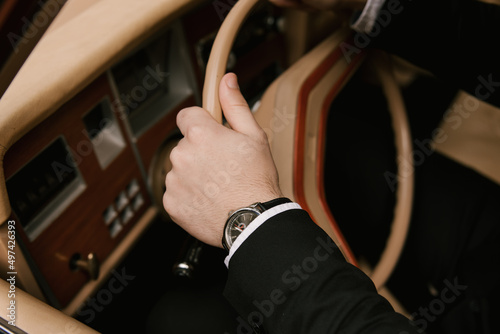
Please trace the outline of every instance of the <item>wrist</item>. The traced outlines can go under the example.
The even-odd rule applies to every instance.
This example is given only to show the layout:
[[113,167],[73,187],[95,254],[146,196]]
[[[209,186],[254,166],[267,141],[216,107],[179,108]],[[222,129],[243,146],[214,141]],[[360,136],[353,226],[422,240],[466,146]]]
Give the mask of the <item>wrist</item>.
[[[287,211],[294,210],[301,210],[300,205],[294,202],[289,202],[291,203],[286,203],[277,205],[265,211],[252,222],[238,237],[235,241],[230,249],[229,253],[224,262],[229,269],[229,263],[234,254],[237,253],[239,248],[248,241],[254,233],[264,225],[272,224],[275,217],[280,215]],[[253,240],[259,240],[258,238]]]
[[264,202],[256,202],[248,206],[236,209],[236,210],[229,212],[228,218],[223,230],[223,236],[221,242],[223,247],[229,252],[234,242],[239,236],[245,230],[260,216],[265,212],[279,205],[287,203],[291,203],[291,200],[285,197],[280,197]]
[[281,196],[265,202],[260,202],[260,204],[265,208],[263,209],[268,210],[276,206],[287,203],[291,203],[292,202],[289,198]]

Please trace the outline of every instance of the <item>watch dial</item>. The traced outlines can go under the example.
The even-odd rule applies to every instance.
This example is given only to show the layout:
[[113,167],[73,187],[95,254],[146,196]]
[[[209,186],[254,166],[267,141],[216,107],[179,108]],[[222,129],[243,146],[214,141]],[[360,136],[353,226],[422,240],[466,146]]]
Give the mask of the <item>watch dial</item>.
[[230,228],[226,231],[229,235],[225,235],[231,246],[234,241],[243,231],[258,215],[258,214],[252,211],[243,211],[235,216],[230,223]]

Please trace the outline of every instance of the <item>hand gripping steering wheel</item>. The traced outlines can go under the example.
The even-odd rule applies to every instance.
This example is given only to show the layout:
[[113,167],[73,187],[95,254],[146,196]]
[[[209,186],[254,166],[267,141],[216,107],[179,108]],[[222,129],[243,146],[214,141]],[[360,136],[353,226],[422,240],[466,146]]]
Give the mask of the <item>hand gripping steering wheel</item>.
[[[224,21],[215,39],[209,59],[207,67],[203,91],[203,106],[220,124],[222,121],[222,113],[219,98],[219,84],[226,71],[226,66],[230,51],[239,30],[251,11],[261,0],[239,0],[234,6]],[[399,176],[396,196],[397,200],[394,212],[394,217],[391,227],[391,231],[380,259],[375,268],[368,273],[378,289],[383,286],[392,272],[398,260],[404,245],[409,225],[413,196],[413,172],[407,170],[414,168],[406,163],[404,176]],[[388,62],[383,60],[377,63],[376,73],[386,96],[393,123],[397,156],[400,157],[399,161],[412,161],[412,149],[410,133],[402,97]],[[348,260],[355,264],[355,259],[348,246],[341,242],[338,246]],[[334,240],[343,240],[343,236],[337,228],[329,232]],[[403,167],[398,161],[398,168],[400,175]],[[331,234],[341,234],[337,237]],[[270,87],[267,91],[274,91]]]

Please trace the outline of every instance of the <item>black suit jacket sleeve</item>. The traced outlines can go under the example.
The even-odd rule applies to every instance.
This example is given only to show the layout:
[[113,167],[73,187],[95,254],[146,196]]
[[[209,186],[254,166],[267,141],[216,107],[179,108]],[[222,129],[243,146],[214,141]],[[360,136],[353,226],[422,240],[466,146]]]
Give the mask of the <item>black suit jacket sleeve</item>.
[[[232,257],[229,264],[229,275],[224,294],[246,322],[271,334],[316,333],[320,334],[335,333],[380,333],[387,334],[416,333],[416,328],[411,326],[408,319],[395,312],[387,301],[379,295],[370,279],[361,271],[345,261],[342,254],[326,233],[313,222],[304,210],[290,210],[271,218],[250,235]],[[238,333],[247,333],[251,331],[240,322]]]
[[473,0],[386,0],[372,33],[367,36],[372,42],[372,46],[394,53],[411,62],[430,71],[438,77],[480,99],[500,107],[500,49],[498,45],[500,41],[500,6]]

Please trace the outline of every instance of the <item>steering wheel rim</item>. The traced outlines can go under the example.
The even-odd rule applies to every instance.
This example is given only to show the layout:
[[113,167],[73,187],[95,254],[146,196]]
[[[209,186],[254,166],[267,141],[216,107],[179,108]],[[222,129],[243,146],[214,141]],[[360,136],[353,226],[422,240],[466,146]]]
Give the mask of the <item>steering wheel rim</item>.
[[[222,112],[219,99],[219,88],[220,82],[226,71],[227,61],[236,36],[251,11],[261,0],[240,0],[233,7],[224,21],[215,39],[207,66],[203,90],[203,108],[209,112],[215,120],[222,124]],[[370,275],[376,287],[381,288],[390,276],[398,261],[404,245],[409,227],[413,197],[413,173],[399,179],[396,194],[397,198],[391,230],[384,249],[380,258]],[[387,59],[380,59],[381,68],[377,68],[377,73],[382,83],[390,109],[395,136],[396,152],[398,157],[403,157],[405,161],[412,161],[412,155],[411,138],[403,100]],[[401,164],[398,160],[398,172],[402,169]],[[349,249],[345,250],[354,258]]]
[[202,97],[202,107],[209,112],[215,120],[222,124],[222,112],[219,99],[219,88],[220,82],[226,71],[227,61],[235,39],[241,27],[253,8],[262,0],[240,0],[233,7],[225,19],[214,41],[207,66]]

